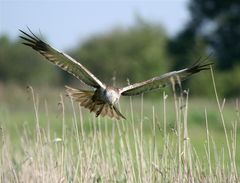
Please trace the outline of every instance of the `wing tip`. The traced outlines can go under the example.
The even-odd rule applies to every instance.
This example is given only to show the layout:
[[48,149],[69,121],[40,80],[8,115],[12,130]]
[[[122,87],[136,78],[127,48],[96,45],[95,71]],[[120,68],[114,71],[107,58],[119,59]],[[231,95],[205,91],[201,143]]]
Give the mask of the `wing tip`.
[[208,56],[202,59],[200,58],[190,67],[186,70],[191,73],[195,73],[199,72],[203,70],[208,70],[210,69],[213,64],[214,66],[214,62],[205,62],[210,58],[212,54],[209,54]]

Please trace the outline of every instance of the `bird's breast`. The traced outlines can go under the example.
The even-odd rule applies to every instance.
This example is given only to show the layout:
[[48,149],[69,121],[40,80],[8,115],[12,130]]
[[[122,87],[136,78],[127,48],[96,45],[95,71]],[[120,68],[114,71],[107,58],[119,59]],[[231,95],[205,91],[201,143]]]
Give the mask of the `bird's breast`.
[[98,89],[95,91],[94,98],[96,100],[103,101],[101,102],[112,104],[112,105],[119,101],[120,95],[119,91],[117,88],[109,87],[105,88],[107,89]]
[[103,100],[107,103],[112,104],[116,104],[114,103],[118,102],[120,95],[118,89],[110,87],[108,87],[103,91],[102,95],[103,93]]

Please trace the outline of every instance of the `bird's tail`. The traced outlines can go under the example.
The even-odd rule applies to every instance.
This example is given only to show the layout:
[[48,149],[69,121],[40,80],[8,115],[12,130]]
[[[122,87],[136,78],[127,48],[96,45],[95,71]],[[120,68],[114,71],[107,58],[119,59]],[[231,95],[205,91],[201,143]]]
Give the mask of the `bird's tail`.
[[70,86],[66,86],[66,90],[68,95],[71,97],[83,107],[87,109],[91,112],[92,112],[96,113],[96,117],[100,116],[99,115],[103,117],[105,116],[109,116],[110,118],[114,118],[118,120],[121,118],[125,118],[115,106],[102,102],[103,101],[94,100],[94,91],[89,91],[81,90],[69,87]]

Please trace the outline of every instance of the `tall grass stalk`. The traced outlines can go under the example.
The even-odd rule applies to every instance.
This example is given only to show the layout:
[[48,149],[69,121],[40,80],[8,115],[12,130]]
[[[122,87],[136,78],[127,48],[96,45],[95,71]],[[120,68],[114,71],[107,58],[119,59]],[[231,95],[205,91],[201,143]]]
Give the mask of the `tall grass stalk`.
[[[145,102],[142,95],[139,108],[134,108],[133,101],[130,97],[128,108],[124,108],[130,111],[127,115],[128,120],[123,120],[117,121],[104,118],[96,118],[92,115],[88,115],[81,107],[70,99],[65,100],[60,94],[60,104],[61,118],[57,121],[61,128],[60,133],[52,126],[53,120],[49,111],[47,102],[44,103],[46,119],[42,117],[40,111],[40,103],[38,97],[30,87],[34,109],[34,114],[35,128],[33,129],[28,125],[24,125],[22,131],[19,131],[19,139],[20,145],[16,149],[4,123],[1,124],[0,175],[1,182],[80,182],[84,183],[95,182],[128,182],[132,183],[173,182],[238,182],[239,180],[236,159],[238,154],[237,149],[237,124],[240,122],[238,101],[236,105],[237,112],[232,124],[232,129],[229,133],[225,124],[224,111],[224,105],[220,105],[214,78],[212,72],[213,83],[219,112],[227,144],[227,148],[223,148],[219,150],[211,134],[209,117],[207,108],[203,111],[206,127],[206,137],[202,139],[202,144],[205,145],[205,154],[200,154],[197,149],[192,144],[192,137],[188,126],[189,120],[188,118],[191,111],[189,92],[182,92],[179,97],[174,87],[174,102],[172,110],[175,110],[175,125],[171,131],[168,124],[170,119],[169,107],[167,111],[169,97],[164,92],[161,106],[161,110],[157,110],[156,106],[152,106],[151,114],[144,112],[144,106]],[[145,130],[149,127],[150,131]],[[160,114],[164,115],[159,118]]]
[[[223,112],[224,108],[225,100],[224,98],[223,103],[221,106],[220,103],[216,86],[214,75],[212,67],[211,68],[211,73],[213,84],[214,91],[218,107],[220,114],[221,119],[224,131],[227,145],[228,153],[230,162],[230,166],[231,172],[230,181],[235,181],[237,177],[237,170],[235,164],[235,158],[232,157],[235,156],[236,150],[235,145],[232,149],[229,142],[229,139],[225,123],[225,120]],[[233,140],[232,142],[234,143],[234,139],[231,140]]]

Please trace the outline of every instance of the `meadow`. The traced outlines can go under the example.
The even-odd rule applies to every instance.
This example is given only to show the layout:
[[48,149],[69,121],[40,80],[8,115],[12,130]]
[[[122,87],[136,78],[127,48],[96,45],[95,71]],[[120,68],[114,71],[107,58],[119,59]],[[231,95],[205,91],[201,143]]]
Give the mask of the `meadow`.
[[105,118],[97,118],[66,96],[64,89],[34,88],[30,87],[26,88],[9,85],[1,88],[0,99],[0,140],[1,151],[0,172],[1,182],[238,182],[240,169],[240,135],[239,131],[240,115],[239,103],[237,99],[226,100],[218,98],[217,89],[213,87],[216,98],[197,98],[191,97],[191,92],[183,92],[183,96],[178,96],[170,90],[166,91],[162,90],[158,91],[159,96],[155,99],[144,96],[122,98],[119,108],[128,119],[118,121]]

